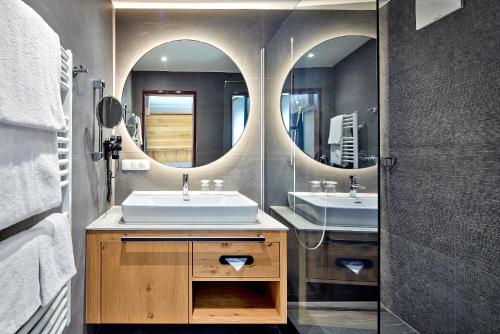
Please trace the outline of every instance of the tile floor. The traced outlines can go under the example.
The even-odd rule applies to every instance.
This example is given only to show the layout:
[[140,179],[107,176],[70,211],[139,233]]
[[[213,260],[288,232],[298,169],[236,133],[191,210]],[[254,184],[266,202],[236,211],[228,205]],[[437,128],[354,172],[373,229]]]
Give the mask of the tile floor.
[[[111,325],[89,327],[87,333],[92,334],[161,334],[165,333],[174,334],[377,334],[377,309],[371,307],[360,310],[346,309],[329,310],[319,309],[309,309],[299,318],[298,310],[291,307],[288,312],[290,324],[286,326],[262,325],[241,325],[235,326],[199,325],[179,326],[131,325],[127,326]],[[417,334],[419,333],[393,314],[381,306],[380,313],[380,334]]]
[[393,314],[382,306],[381,305],[380,312],[380,334],[414,334],[418,332]]

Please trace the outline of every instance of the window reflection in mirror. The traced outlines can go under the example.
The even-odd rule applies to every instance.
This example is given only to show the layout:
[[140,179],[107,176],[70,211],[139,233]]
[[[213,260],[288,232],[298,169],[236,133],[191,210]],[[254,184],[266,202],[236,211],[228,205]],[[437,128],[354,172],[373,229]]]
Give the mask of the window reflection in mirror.
[[149,156],[163,164],[176,167],[192,167],[195,163],[196,159],[194,147],[195,147],[195,129],[194,122],[196,113],[195,102],[195,92],[181,92],[145,91],[143,101],[144,134],[143,149]]
[[242,135],[245,128],[248,120],[249,110],[249,99],[248,94],[234,93],[231,98],[231,143],[233,147]]
[[281,102],[282,114],[286,129],[291,135],[293,140],[298,147],[307,154],[312,157],[318,156],[322,154],[322,140],[321,135],[322,121],[320,99],[320,91],[312,89],[299,89],[293,91],[293,94],[287,93],[282,94]]

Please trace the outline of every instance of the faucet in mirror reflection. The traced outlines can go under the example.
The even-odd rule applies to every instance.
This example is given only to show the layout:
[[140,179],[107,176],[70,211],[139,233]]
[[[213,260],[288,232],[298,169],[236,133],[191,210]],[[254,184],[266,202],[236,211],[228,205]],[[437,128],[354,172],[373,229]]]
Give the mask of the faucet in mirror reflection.
[[352,197],[356,197],[357,195],[357,191],[360,190],[365,189],[366,187],[360,184],[359,181],[359,177],[351,175],[350,177],[349,175],[350,191],[350,196]]
[[183,174],[183,183],[182,188],[183,200],[185,201],[189,201],[189,175],[187,174]]

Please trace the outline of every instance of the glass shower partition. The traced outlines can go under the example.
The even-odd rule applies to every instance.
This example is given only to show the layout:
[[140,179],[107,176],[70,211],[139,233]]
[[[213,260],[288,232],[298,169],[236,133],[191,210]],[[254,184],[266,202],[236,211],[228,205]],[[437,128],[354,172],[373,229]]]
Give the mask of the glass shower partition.
[[281,23],[265,46],[265,210],[288,227],[288,322],[300,333],[376,333],[378,312],[378,91],[377,56],[377,19],[376,2],[355,1],[342,5],[315,6],[315,1],[300,1]]

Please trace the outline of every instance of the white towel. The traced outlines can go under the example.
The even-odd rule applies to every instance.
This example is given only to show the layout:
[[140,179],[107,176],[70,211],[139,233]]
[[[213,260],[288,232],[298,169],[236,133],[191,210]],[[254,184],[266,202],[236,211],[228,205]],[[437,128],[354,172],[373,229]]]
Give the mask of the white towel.
[[136,144],[136,145],[140,146],[143,144],[142,135],[142,127],[141,118],[138,116],[132,116],[135,117],[136,129],[136,131],[134,135],[134,140]]
[[328,144],[330,144],[330,163],[338,166],[342,166],[342,154],[343,132],[343,115],[339,115],[334,117],[330,119],[330,127],[328,140]]
[[332,165],[343,166],[342,163],[342,145],[336,144],[330,144],[330,162]]
[[13,334],[26,323],[41,305],[40,295],[38,241],[36,235],[31,231],[26,231],[0,242],[0,334]]
[[328,140],[328,144],[342,144],[343,132],[343,115],[339,115],[332,118],[331,117],[330,124],[329,135]]
[[0,174],[1,185],[0,198],[0,230],[29,217],[56,207],[60,206],[62,201],[60,183],[60,178],[57,151],[57,138],[55,132],[25,128],[0,124]]
[[13,125],[56,131],[64,129],[65,123],[60,91],[61,65],[61,54],[59,37],[33,9],[20,0],[1,0],[0,5],[0,39],[1,43],[0,52],[0,122]]
[[40,262],[40,276],[41,298],[42,305],[46,305],[52,301],[64,285],[76,274],[71,233],[71,227],[65,215],[58,213],[51,215],[31,229],[39,233],[38,239]]

